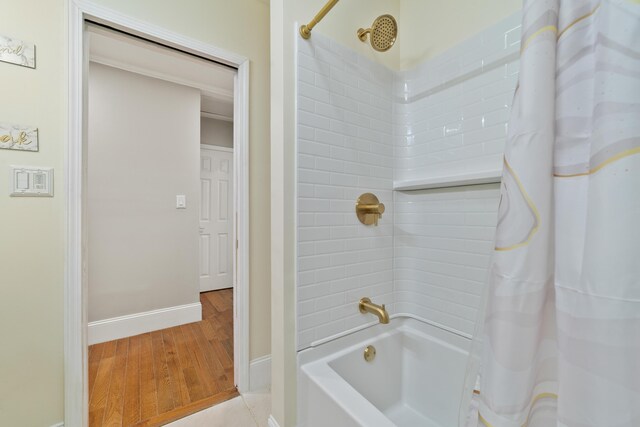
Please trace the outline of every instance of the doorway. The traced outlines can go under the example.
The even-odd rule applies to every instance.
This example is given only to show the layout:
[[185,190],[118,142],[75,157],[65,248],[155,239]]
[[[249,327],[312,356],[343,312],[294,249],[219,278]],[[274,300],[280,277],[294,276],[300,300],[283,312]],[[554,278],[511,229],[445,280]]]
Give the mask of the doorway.
[[[87,314],[88,276],[87,272],[88,254],[86,250],[87,237],[87,188],[86,184],[87,148],[85,144],[87,131],[86,110],[87,72],[89,57],[87,38],[84,31],[85,21],[89,20],[172,49],[178,49],[205,59],[232,66],[238,71],[234,81],[233,134],[235,148],[232,157],[233,189],[237,196],[232,202],[231,210],[236,221],[231,240],[235,245],[232,273],[236,275],[234,285],[228,295],[233,301],[231,313],[225,313],[233,322],[233,379],[240,392],[248,388],[248,190],[248,61],[241,57],[141,22],[120,16],[112,15],[107,11],[73,3],[71,7],[70,92],[70,140],[68,145],[66,174],[68,201],[68,232],[65,313],[65,425],[88,425],[89,390]],[[129,342],[126,348],[143,348],[141,342],[132,346]],[[118,354],[118,343],[113,354]],[[175,343],[180,340],[174,335]]]

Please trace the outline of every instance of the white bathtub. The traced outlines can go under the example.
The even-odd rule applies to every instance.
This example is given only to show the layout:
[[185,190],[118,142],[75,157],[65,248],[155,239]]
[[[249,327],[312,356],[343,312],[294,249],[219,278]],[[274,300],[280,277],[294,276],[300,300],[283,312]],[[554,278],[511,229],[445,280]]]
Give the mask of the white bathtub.
[[[457,427],[460,402],[463,387],[470,340],[412,318],[393,318],[388,325],[379,324],[306,350],[299,352],[298,427]],[[373,362],[364,361],[363,352],[368,345],[373,345],[377,352]]]

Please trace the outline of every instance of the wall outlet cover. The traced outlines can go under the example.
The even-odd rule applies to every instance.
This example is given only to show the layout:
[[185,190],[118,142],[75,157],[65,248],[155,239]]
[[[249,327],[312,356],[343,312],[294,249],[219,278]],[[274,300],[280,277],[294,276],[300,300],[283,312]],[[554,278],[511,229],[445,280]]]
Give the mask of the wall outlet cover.
[[186,209],[186,195],[176,195],[176,208],[179,209]]
[[9,192],[11,197],[53,197],[53,168],[48,167],[26,166],[20,166],[10,165],[10,180],[9,178],[10,187]]

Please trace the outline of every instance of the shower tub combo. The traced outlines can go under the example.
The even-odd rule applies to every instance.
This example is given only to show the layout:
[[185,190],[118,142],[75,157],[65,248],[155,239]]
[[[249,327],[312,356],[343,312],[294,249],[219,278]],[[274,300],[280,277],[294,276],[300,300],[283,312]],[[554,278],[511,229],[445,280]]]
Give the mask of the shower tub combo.
[[299,353],[299,426],[304,427],[394,427],[450,427],[458,425],[458,418],[470,343],[468,339],[444,330],[412,317],[396,315],[388,325],[378,324],[320,344]]
[[[441,165],[440,173],[424,160],[429,143],[441,145],[439,129],[470,104],[477,109],[473,96],[487,93],[502,107],[512,95],[513,87],[492,80],[502,73],[498,67],[511,65],[520,47],[512,47],[496,60],[496,53],[516,26],[480,34],[474,40],[499,40],[479,53],[496,68],[456,72],[440,59],[417,67],[405,75],[393,75],[385,67],[325,37],[309,42],[313,28],[339,0],[330,0],[312,20],[298,29],[303,40],[297,43],[299,80],[298,201],[305,222],[297,224],[299,249],[304,244],[298,287],[304,306],[298,317],[309,319],[298,338],[298,427],[457,427],[461,418],[473,425],[475,406],[466,379],[471,345],[470,326],[478,289],[486,273],[481,261],[488,260],[493,235],[486,218],[497,215],[498,189],[455,190],[448,195],[416,193],[413,200],[402,197],[401,221],[397,227],[393,219],[394,204],[390,205],[392,218],[378,234],[363,228],[349,217],[354,211],[348,196],[369,190],[356,200],[356,218],[366,227],[376,227],[386,208],[374,193],[393,201],[392,190],[428,189],[500,182],[502,152],[487,155],[483,144],[470,148],[470,154],[461,154],[459,149],[445,153],[458,167],[464,163],[478,174],[462,174]],[[372,249],[395,254],[396,232],[406,228],[400,260],[404,269],[404,300],[416,295],[415,313],[402,312],[389,317],[385,309],[364,298],[360,300],[360,312],[378,315],[380,322],[344,331],[345,303],[360,293],[390,304],[389,283],[395,292],[394,274],[387,276],[388,265]],[[402,114],[415,120],[421,133],[404,134],[416,147],[403,146],[405,155],[399,159],[417,176],[409,175],[411,186],[394,186],[395,164],[387,160],[396,152],[392,140],[408,123],[390,123],[395,100],[403,98]],[[397,21],[390,15],[380,15],[369,29],[357,30],[359,39],[369,40],[374,50],[384,53],[396,43]],[[419,316],[432,316],[432,295],[447,303],[458,322],[435,316],[430,321]],[[413,289],[414,285],[428,282],[427,273],[440,275],[434,291]],[[477,57],[477,43],[466,44],[452,58],[471,52]],[[495,105],[480,103],[483,113],[494,115]],[[404,92],[393,95],[393,82],[401,82]],[[335,324],[319,332],[320,319]],[[479,146],[483,161],[470,161]],[[468,101],[463,95],[462,81],[472,96]],[[340,302],[334,314],[326,301]],[[491,126],[501,137],[500,119]],[[353,257],[353,248],[363,249],[363,256]],[[431,215],[439,221],[428,224],[425,215]],[[433,232],[442,223],[446,232]],[[451,180],[443,182],[444,174],[451,174]],[[447,238],[456,239],[456,244],[444,242]]]

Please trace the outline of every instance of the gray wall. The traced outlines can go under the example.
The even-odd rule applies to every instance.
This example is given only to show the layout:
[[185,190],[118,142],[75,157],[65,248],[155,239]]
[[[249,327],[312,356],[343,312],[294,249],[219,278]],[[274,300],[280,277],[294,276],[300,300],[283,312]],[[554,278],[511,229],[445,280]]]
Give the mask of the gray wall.
[[233,148],[233,123],[225,121],[207,118],[201,118],[201,143],[204,144]]
[[[198,266],[199,147],[200,139],[200,95],[197,90],[101,65],[91,62],[89,82],[88,186],[89,244],[89,321],[93,321],[199,301]],[[175,206],[176,194],[186,194],[188,209],[178,210]]]

